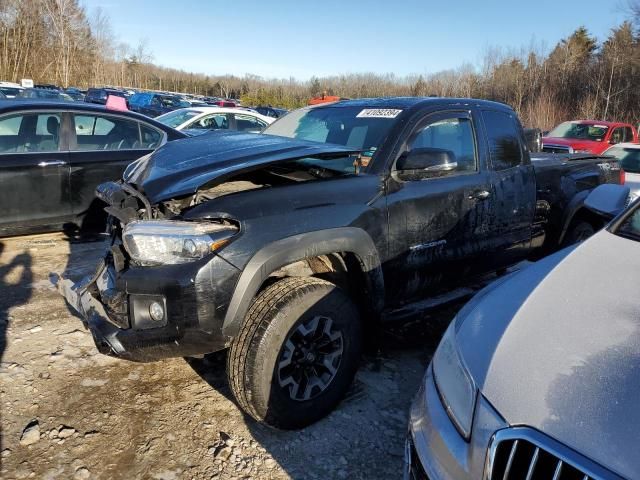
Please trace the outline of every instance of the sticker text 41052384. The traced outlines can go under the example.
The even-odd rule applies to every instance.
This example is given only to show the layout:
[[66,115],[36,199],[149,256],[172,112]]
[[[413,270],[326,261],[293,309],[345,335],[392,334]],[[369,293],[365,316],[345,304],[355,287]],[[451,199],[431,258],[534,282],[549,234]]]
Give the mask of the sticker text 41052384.
[[399,109],[364,109],[358,113],[356,117],[359,118],[395,118],[403,111]]

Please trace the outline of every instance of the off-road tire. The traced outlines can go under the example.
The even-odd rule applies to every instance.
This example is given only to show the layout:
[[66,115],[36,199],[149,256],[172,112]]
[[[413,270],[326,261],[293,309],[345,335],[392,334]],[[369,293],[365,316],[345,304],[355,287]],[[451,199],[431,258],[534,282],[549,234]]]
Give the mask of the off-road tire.
[[[279,429],[295,429],[304,427],[326,416],[341,400],[352,382],[358,366],[362,348],[362,330],[358,309],[346,293],[334,284],[317,278],[301,277],[283,279],[265,289],[252,302],[240,332],[232,344],[227,359],[227,375],[231,389],[240,407],[257,421]],[[290,391],[279,383],[279,362],[284,354],[286,340],[300,328],[317,317],[332,318],[332,327],[341,334],[342,352],[336,372],[324,390],[313,398],[301,401],[292,399]]]
[[589,222],[585,220],[574,220],[570,225],[561,245],[565,247],[581,242],[585,240],[594,234],[596,230],[593,225]]

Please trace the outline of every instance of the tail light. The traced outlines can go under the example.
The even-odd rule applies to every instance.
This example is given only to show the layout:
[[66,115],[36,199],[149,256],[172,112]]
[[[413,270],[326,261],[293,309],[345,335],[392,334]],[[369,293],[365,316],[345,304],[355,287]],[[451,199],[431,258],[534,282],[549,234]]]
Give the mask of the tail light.
[[619,181],[620,185],[624,185],[626,181],[626,175],[625,171],[621,168],[620,169],[620,174]]

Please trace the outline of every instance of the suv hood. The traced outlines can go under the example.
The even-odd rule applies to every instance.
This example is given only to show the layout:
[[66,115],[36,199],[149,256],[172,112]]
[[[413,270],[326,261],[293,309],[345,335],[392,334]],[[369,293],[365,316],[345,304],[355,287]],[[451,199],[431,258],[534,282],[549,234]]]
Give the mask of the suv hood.
[[129,165],[123,177],[124,181],[135,185],[144,192],[150,202],[154,203],[195,193],[203,185],[213,186],[223,182],[231,176],[278,162],[286,162],[309,157],[321,159],[337,158],[356,153],[360,151],[338,145],[314,142],[269,135],[226,132],[213,135],[206,135],[170,142],[148,156],[143,157]]
[[622,238],[603,230],[576,248],[564,250],[526,268],[492,289],[491,286],[461,311],[458,317],[456,339],[462,356],[483,395],[511,425],[525,425],[538,429],[595,461],[627,478],[636,478],[640,469],[638,450],[638,430],[640,426],[640,410],[637,405],[640,394],[640,325],[637,279],[640,268],[640,243]]

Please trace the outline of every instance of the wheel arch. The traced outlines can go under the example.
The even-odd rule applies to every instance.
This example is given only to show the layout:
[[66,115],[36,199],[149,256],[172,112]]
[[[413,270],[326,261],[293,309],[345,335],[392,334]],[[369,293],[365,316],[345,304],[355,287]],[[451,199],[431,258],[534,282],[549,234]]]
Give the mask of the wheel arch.
[[588,209],[584,204],[587,197],[591,193],[592,189],[588,189],[576,193],[567,206],[562,221],[560,234],[557,241],[557,245],[562,245],[569,230],[573,222],[577,219],[582,219],[587,221],[593,225],[597,231],[599,225],[603,226],[606,223],[604,219],[594,212]]
[[[381,265],[377,250],[371,238],[364,230],[354,227],[338,228],[304,233],[276,241],[264,247],[254,254],[245,267],[236,285],[225,316],[222,329],[225,336],[234,337],[238,334],[245,316],[253,299],[270,276],[284,267],[306,259],[339,253],[344,255],[345,267],[353,273],[359,273],[364,282],[364,290],[359,301],[365,303],[366,312],[378,316],[384,305],[384,283]],[[352,272],[355,267],[360,272]]]

